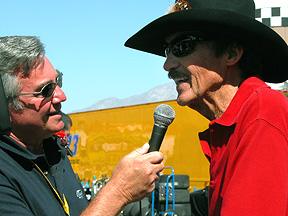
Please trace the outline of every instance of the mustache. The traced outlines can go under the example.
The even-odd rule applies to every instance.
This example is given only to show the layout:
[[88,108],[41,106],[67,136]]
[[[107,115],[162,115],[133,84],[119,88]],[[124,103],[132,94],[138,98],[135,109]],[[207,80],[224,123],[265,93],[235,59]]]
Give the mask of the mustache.
[[176,69],[171,69],[168,73],[168,78],[171,79],[175,79],[180,78],[188,76],[187,75],[181,72]]

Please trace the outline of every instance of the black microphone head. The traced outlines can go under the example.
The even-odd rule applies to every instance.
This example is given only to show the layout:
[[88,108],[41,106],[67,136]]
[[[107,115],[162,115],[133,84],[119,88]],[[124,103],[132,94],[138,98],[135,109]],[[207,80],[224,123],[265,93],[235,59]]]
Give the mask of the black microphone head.
[[173,121],[175,117],[175,112],[172,107],[166,104],[159,104],[161,105],[157,106],[154,112],[154,119],[155,123],[157,123],[165,126],[169,126]]

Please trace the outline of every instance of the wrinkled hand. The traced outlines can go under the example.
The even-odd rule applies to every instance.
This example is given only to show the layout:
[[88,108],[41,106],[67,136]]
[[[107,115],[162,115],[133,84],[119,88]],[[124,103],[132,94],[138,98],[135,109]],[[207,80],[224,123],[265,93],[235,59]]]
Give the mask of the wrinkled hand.
[[162,171],[164,167],[163,162],[163,154],[159,152],[152,152],[147,154],[149,147],[151,146],[147,143],[142,146],[129,154],[123,157],[114,170],[111,178],[109,181],[110,184],[114,184],[114,189],[117,189],[119,193],[119,197],[121,197],[126,204],[133,202],[138,201],[142,199],[154,190],[155,186],[155,182],[159,179],[158,173]]

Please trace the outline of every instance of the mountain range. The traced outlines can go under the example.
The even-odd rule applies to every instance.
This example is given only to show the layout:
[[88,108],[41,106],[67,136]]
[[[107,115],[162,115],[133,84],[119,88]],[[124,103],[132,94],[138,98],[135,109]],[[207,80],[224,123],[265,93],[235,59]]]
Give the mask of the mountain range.
[[88,111],[105,109],[119,107],[148,103],[159,102],[169,100],[173,100],[177,98],[177,93],[174,81],[173,83],[169,83],[165,84],[155,87],[150,90],[146,92],[141,94],[128,97],[129,98],[120,99],[116,97],[111,97],[99,101],[86,108],[79,110],[74,111],[74,113],[77,112],[83,112]]

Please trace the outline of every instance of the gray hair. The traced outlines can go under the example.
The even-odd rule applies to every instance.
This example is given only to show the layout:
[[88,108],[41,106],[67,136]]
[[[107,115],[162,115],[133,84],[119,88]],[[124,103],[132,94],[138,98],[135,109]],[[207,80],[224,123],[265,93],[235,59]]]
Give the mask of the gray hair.
[[29,76],[30,71],[41,63],[42,63],[44,58],[45,52],[44,45],[40,41],[38,37],[32,36],[8,36],[6,37],[0,37],[0,73],[3,83],[4,89],[6,96],[8,107],[13,109],[17,111],[23,109],[23,107],[17,95],[22,87],[18,81],[17,76],[21,74],[23,76]]

